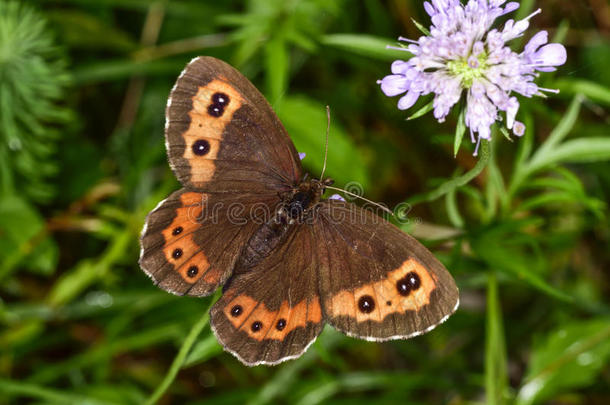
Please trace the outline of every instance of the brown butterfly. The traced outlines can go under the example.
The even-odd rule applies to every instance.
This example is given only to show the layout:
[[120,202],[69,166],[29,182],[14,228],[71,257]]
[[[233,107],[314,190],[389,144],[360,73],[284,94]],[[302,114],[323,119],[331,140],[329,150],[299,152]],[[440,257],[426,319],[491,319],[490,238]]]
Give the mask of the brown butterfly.
[[163,289],[178,295],[207,296],[223,285],[223,294],[211,309],[211,326],[219,342],[246,365],[275,364],[302,355],[327,323],[348,335],[374,341],[409,338],[429,331],[447,319],[458,307],[458,290],[452,277],[439,261],[417,241],[371,211],[340,200],[321,198],[333,180],[309,178],[305,175],[297,152],[286,131],[264,97],[243,75],[226,63],[212,57],[199,57],[190,62],[178,78],[167,103],[165,134],[167,151],[171,168],[184,187],[170,195],[148,215],[141,237],[140,267]]

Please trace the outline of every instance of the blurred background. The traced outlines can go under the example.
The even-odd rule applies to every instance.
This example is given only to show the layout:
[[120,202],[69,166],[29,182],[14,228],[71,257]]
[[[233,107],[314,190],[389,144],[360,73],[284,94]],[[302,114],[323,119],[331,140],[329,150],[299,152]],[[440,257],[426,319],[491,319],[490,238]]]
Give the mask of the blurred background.
[[[420,35],[412,19],[430,25],[421,0],[285,0],[215,1],[181,0],[0,0],[0,404],[16,404],[265,403],[316,404],[320,403],[487,404],[610,404],[610,263],[608,207],[610,184],[610,6],[605,0],[525,0],[512,18],[522,18],[541,7],[524,39],[511,43],[517,52],[534,33],[543,29],[568,49],[568,62],[556,72],[541,75],[538,85],[562,90],[548,99],[523,99],[518,118],[528,126],[526,136],[509,140],[496,132],[490,155],[476,158],[467,136],[455,159],[453,149],[457,110],[441,125],[430,115],[405,121],[429,100],[421,100],[408,112],[397,111],[396,100],[384,96],[375,81],[390,73],[390,63],[409,54],[384,48],[400,35],[416,39]],[[409,222],[401,226],[424,242],[454,275],[461,292],[461,308],[444,324],[426,335],[406,341],[372,343],[346,337],[327,327],[304,357],[275,367],[246,368],[218,345],[207,324],[206,312],[213,298],[175,297],[156,288],[138,267],[139,235],[146,213],[179,186],[167,164],[163,140],[164,112],[168,93],[186,62],[197,55],[212,55],[235,65],[265,94],[291,135],[309,170],[318,174],[322,166],[327,104],[332,114],[327,172],[341,187],[354,180],[363,186],[366,197],[388,204],[410,203]]]

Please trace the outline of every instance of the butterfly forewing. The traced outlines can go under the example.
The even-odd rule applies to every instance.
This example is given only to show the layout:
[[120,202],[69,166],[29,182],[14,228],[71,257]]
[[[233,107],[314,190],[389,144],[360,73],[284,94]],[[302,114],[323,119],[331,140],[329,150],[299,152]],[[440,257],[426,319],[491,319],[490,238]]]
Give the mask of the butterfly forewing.
[[212,57],[198,57],[189,63],[178,79],[169,96],[166,112],[166,147],[171,167],[179,180],[185,187],[207,192],[266,193],[283,187],[287,184],[293,186],[301,179],[302,171],[298,155],[287,133],[268,103],[260,93],[242,74],[226,63]]

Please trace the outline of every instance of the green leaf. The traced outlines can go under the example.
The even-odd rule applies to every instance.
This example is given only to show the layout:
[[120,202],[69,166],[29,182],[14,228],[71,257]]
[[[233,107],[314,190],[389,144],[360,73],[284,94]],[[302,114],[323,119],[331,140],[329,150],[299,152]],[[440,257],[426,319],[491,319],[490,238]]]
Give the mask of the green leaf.
[[53,239],[49,238],[45,232],[43,219],[37,211],[26,201],[18,197],[8,195],[0,199],[0,235],[2,239],[0,246],[0,280],[7,276],[13,270],[27,259],[27,269],[41,272],[45,274],[51,274],[55,268],[58,258],[58,249]]
[[115,26],[106,24],[102,19],[85,12],[69,10],[64,10],[66,9],[48,14],[56,27],[60,29],[60,33],[65,43],[70,46],[77,49],[79,48],[88,50],[101,49],[120,51],[124,52],[136,49],[139,44],[125,32],[120,30]]
[[527,405],[539,403],[569,389],[573,389],[590,384],[607,363],[610,353],[610,318],[605,317],[582,322],[576,322],[568,324],[552,332],[534,348],[528,370],[523,384],[518,393],[516,405]]
[[119,232],[116,232],[111,242],[102,255],[96,260],[89,259],[84,259],[73,269],[63,274],[61,278],[56,282],[48,297],[50,305],[60,305],[70,301],[90,285],[97,280],[104,277],[110,270],[115,263],[123,258],[127,249],[132,242],[133,235],[131,229],[123,229]]
[[47,275],[51,275],[55,270],[59,257],[59,250],[54,240],[49,237],[45,237],[35,247],[32,252],[28,261],[28,265],[34,270],[38,271],[42,274]]
[[433,102],[434,104],[434,100],[432,100],[413,114],[406,119],[408,120],[412,120],[420,117],[424,115],[428,112],[432,110],[434,107]]
[[495,273],[491,272],[488,276],[487,299],[486,337],[485,344],[485,375],[486,403],[492,405],[504,404],[504,395],[508,385],[506,352],[503,325],[497,281]]
[[181,346],[179,351],[172,362],[171,366],[162,382],[148,398],[145,405],[153,405],[160,399],[168,388],[169,388],[176,377],[179,371],[185,364],[187,357],[197,338],[205,327],[209,324],[209,311],[213,304],[220,296],[220,291],[217,291],[210,303],[207,309],[203,310],[203,315],[193,325]]
[[454,139],[454,157],[457,156],[458,151],[460,147],[463,137],[466,131],[465,118],[465,109],[463,106],[459,114],[457,122],[455,134]]
[[480,148],[481,155],[475,166],[471,170],[464,174],[456,177],[442,184],[436,189],[428,193],[417,195],[408,200],[409,203],[414,204],[423,201],[433,201],[454,190],[457,188],[465,185],[480,174],[487,165],[489,161],[490,153],[490,146],[488,141],[482,141]]
[[586,162],[605,161],[610,159],[610,138],[606,137],[592,137],[590,138],[584,138],[574,139],[563,143],[545,156],[543,161],[539,162],[533,162],[541,166],[546,166],[557,163],[579,163]]
[[[528,220],[497,223],[489,227],[472,239],[471,244],[473,252],[486,263],[488,267],[502,272],[514,279],[521,281],[550,296],[565,302],[572,302],[574,298],[548,283],[541,275],[546,265],[539,253],[539,248],[536,241],[523,232],[524,228],[536,225],[537,219],[531,216]],[[533,250],[538,255],[529,253]]]
[[555,205],[563,205],[572,202],[576,202],[574,196],[568,193],[560,191],[552,192],[548,191],[541,194],[536,194],[536,195],[521,202],[515,211],[515,213],[535,209],[541,207],[552,207]]
[[202,363],[215,356],[223,352],[222,346],[218,342],[215,336],[211,333],[204,338],[200,340],[195,344],[185,361],[183,367],[189,367],[196,364]]
[[177,74],[181,71],[188,60],[156,60],[145,62],[140,62],[128,59],[114,60],[95,62],[77,67],[74,73],[74,81],[80,85],[89,84],[93,82],[105,81],[123,79],[135,75],[150,75]]
[[445,199],[445,205],[448,217],[452,225],[457,228],[464,228],[464,221],[459,211],[457,200],[457,193],[455,189],[446,194]]
[[518,143],[518,147],[514,165],[513,172],[518,172],[523,170],[524,166],[531,154],[533,146],[535,133],[535,127],[534,121],[531,114],[525,114],[524,120],[527,130]]
[[4,193],[10,193],[42,202],[49,201],[54,193],[54,182],[50,180],[56,175],[59,163],[54,156],[58,140],[64,133],[64,126],[73,118],[72,111],[66,108],[66,90],[70,82],[70,72],[66,69],[67,61],[64,50],[56,44],[52,31],[48,29],[45,16],[34,8],[32,2],[0,1],[0,162],[0,189]]
[[430,31],[424,26],[414,19],[412,17],[411,20],[415,25],[424,35],[429,36],[430,36]]
[[[284,98],[276,108],[278,115],[288,131],[299,152],[305,152],[307,156],[303,163],[308,167],[314,170],[312,176],[319,176],[322,169],[324,154],[327,119],[325,106],[304,96],[292,96]],[[351,139],[333,117],[331,108],[331,124],[330,128],[327,167],[328,173],[337,183],[342,185],[352,181],[359,182],[366,189],[369,183],[364,155],[356,146]]]
[[330,34],[322,37],[321,43],[330,47],[346,50],[355,54],[385,61],[392,61],[397,59],[408,60],[411,56],[410,52],[393,49],[388,49],[386,45],[395,43],[395,40],[382,38],[368,35],[354,34]]
[[0,378],[0,391],[5,399],[10,396],[13,397],[20,397],[35,398],[41,400],[48,404],[74,404],[78,403],[82,404],[99,405],[118,405],[118,402],[110,402],[90,396],[75,394],[69,390],[62,391],[34,384],[27,383],[22,381]]
[[574,97],[562,119],[558,124],[551,132],[537,153],[543,155],[547,151],[551,149],[562,141],[570,132],[574,128],[580,112],[580,108],[583,100],[583,96],[579,94]]
[[581,94],[592,100],[606,105],[610,105],[610,88],[609,88],[598,83],[582,79],[563,79],[555,82],[554,86],[560,90],[563,94],[572,95]]
[[271,104],[275,104],[284,96],[288,79],[289,63],[289,59],[285,42],[283,36],[277,35],[265,44],[266,55],[265,61],[266,65],[266,79],[268,91],[268,99]]
[[[590,161],[607,159],[610,140],[603,138],[583,138],[561,143],[574,127],[578,118],[582,101],[582,96],[577,94],[572,101],[566,113],[551,133],[547,139],[532,156],[527,162],[522,159],[526,158],[520,152],[518,162],[523,162],[516,165],[509,188],[509,194],[514,195],[528,177],[540,170],[548,168],[554,164],[572,161]],[[591,144],[588,149],[587,144]]]

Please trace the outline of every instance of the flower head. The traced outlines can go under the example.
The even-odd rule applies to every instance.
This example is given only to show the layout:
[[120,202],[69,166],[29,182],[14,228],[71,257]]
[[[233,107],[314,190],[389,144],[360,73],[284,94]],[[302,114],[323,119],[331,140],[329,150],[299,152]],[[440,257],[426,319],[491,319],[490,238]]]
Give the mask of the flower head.
[[330,200],[337,200],[345,202],[346,201],[341,195],[337,194],[334,194],[329,197]]
[[438,122],[443,122],[452,108],[466,91],[465,124],[469,128],[472,141],[478,145],[481,139],[489,140],[491,136],[490,126],[501,118],[498,111],[506,113],[506,127],[520,137],[525,131],[524,124],[515,120],[520,104],[512,92],[528,97],[544,96],[544,92],[559,92],[555,90],[538,87],[534,82],[539,72],[549,72],[566,62],[566,51],[562,44],[548,43],[548,35],[546,31],[539,32],[533,36],[520,54],[513,51],[505,44],[509,41],[521,36],[528,27],[530,18],[539,13],[540,9],[520,21],[509,19],[501,30],[491,27],[497,18],[513,11],[519,7],[519,3],[502,0],[469,0],[465,5],[459,0],[432,0],[424,3],[424,8],[431,18],[432,24],[429,35],[420,37],[417,41],[399,37],[409,45],[394,49],[407,51],[413,55],[408,61],[398,60],[392,63],[391,69],[392,73],[377,82],[387,96],[403,95],[398,102],[398,109],[405,110],[413,106],[420,96],[434,93],[433,113]]

